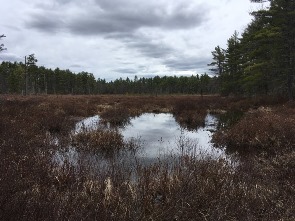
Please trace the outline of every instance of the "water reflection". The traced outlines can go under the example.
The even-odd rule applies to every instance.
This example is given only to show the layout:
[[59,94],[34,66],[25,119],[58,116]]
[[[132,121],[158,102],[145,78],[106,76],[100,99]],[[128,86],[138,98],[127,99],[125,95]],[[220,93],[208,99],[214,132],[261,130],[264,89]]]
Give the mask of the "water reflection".
[[174,154],[181,154],[185,153],[189,154],[193,151],[199,153],[208,154],[214,157],[218,157],[224,154],[222,151],[214,148],[211,142],[212,134],[216,130],[218,121],[216,117],[210,114],[207,115],[205,119],[205,127],[202,127],[193,131],[190,131],[180,127],[175,120],[172,114],[155,114],[147,113],[131,120],[130,124],[124,128],[120,129],[125,139],[132,138],[140,138],[144,145],[143,151],[137,156],[144,158],[157,158],[171,153]]
[[[54,161],[61,165],[65,162],[69,162],[74,165],[79,165],[83,161],[92,164],[96,171],[111,165],[111,162],[120,162],[125,165],[134,166],[139,160],[141,164],[147,165],[158,161],[159,160],[172,162],[175,156],[184,155],[193,155],[202,157],[207,156],[214,158],[227,158],[223,150],[215,148],[211,142],[212,135],[217,128],[218,120],[214,115],[208,114],[205,119],[205,126],[192,131],[182,128],[175,120],[172,114],[156,114],[146,113],[131,120],[129,125],[119,129],[119,131],[123,136],[126,141],[131,140],[135,140],[135,142],[139,142],[141,147],[139,151],[134,152],[130,151],[121,151],[111,158],[107,159],[102,154],[96,153],[91,153],[83,151],[77,151],[75,147],[71,146],[63,150],[57,151],[55,154]],[[82,132],[96,130],[99,128],[105,128],[105,125],[101,124],[99,116],[92,116],[94,117],[87,118],[77,123],[71,134],[77,134]]]
[[[218,120],[214,115],[208,114],[205,119],[205,126],[192,131],[182,128],[175,120],[172,114],[161,113],[159,114],[146,113],[138,117],[131,119],[130,124],[124,127],[119,129],[126,140],[133,139],[139,139],[142,145],[142,149],[135,155],[140,158],[153,159],[161,158],[166,155],[175,154],[173,155],[185,154],[200,153],[214,157],[224,156],[224,152],[219,149],[214,148],[211,142],[212,135],[217,128]],[[100,124],[100,120],[99,116],[92,116],[94,117],[87,118],[77,123],[75,128],[74,133],[79,133],[86,130],[88,131],[95,130],[100,127],[104,127]]]
[[228,111],[223,114],[222,113],[219,117],[218,129],[222,129],[231,127],[233,125],[239,121],[244,115],[244,112],[238,110],[234,110],[232,111]]
[[100,119],[100,118],[97,114],[96,116],[90,117],[82,120],[77,123],[73,132],[74,134],[80,133],[86,130],[87,131],[89,131],[97,129],[99,125]]

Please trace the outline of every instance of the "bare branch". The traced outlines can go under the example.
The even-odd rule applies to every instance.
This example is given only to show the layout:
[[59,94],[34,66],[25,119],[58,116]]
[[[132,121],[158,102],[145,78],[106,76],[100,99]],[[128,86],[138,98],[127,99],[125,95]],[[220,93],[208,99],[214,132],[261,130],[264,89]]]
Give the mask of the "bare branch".
[[[5,48],[4,49],[4,44],[0,44],[0,52],[4,50],[8,50]],[[1,36],[0,34],[0,39],[4,37],[6,37],[3,33]]]

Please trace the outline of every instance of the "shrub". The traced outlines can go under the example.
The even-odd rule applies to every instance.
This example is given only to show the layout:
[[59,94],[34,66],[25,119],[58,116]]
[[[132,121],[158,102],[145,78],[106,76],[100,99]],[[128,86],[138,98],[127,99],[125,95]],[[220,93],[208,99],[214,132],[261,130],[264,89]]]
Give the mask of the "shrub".
[[201,127],[205,125],[205,119],[207,112],[207,108],[209,108],[202,103],[204,102],[195,102],[197,101],[186,99],[188,100],[180,100],[176,102],[175,103],[172,111],[174,116],[176,120],[181,126],[190,130],[195,130],[199,127]]
[[123,136],[116,130],[112,130],[98,129],[94,131],[87,131],[77,134],[73,136],[73,146],[79,148],[77,149],[94,151],[104,153],[113,153],[118,150],[123,149],[125,144],[123,138]]
[[295,140],[295,120],[294,116],[287,116],[271,110],[271,109],[260,108],[259,110],[253,111],[248,112],[242,119],[227,130],[221,131],[214,135],[214,140],[217,145],[225,147],[229,150],[240,151],[245,153],[250,152],[265,152],[273,154],[288,149],[294,148]]
[[102,119],[102,123],[110,123],[111,126],[123,126],[129,123],[130,119],[130,114],[128,108],[123,108],[125,107],[114,105],[116,106],[107,109],[103,111],[100,115],[101,119]]

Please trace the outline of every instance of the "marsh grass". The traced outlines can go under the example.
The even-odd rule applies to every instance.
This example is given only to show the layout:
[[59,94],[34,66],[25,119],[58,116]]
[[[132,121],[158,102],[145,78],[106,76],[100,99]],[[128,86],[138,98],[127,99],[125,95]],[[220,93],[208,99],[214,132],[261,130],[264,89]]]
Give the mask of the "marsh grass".
[[121,126],[119,127],[126,126],[130,121],[131,113],[130,113],[128,108],[124,108],[123,106],[119,105],[115,105],[111,107],[106,109],[102,112],[100,114],[101,120],[102,118],[102,123],[107,124],[109,123],[111,127],[116,127]]
[[277,154],[280,152],[290,151],[294,149],[295,141],[295,114],[290,111],[284,114],[281,110],[273,110],[270,108],[258,108],[260,109],[248,111],[242,119],[227,129],[220,131],[214,135],[214,139],[217,145],[226,146],[228,150],[244,152],[245,153],[259,153],[264,152],[268,154]]
[[175,101],[172,112],[176,120],[181,126],[186,128],[190,130],[195,130],[199,127],[201,127],[205,126],[205,117],[207,113],[207,109],[205,105],[201,102],[202,101],[198,102],[191,100],[180,100],[176,102]]
[[98,128],[97,130],[89,131],[83,131],[75,135],[73,135],[72,145],[78,149],[79,150],[98,152],[108,154],[110,154],[125,148],[127,145],[124,141],[123,136],[116,130],[106,129],[102,129]]
[[[7,97],[1,100],[0,121],[0,220],[294,220],[295,214],[294,137],[294,109],[291,103],[285,106],[271,107],[272,111],[257,109],[253,101],[243,100],[241,109],[249,111],[242,119],[225,130],[219,139],[226,144],[255,151],[250,157],[241,157],[238,163],[233,165],[228,160],[192,155],[185,152],[171,163],[162,161],[149,165],[144,165],[138,162],[132,167],[126,162],[109,158],[110,164],[102,169],[93,171],[93,163],[88,157],[73,164],[66,160],[61,164],[52,160],[57,149],[67,145],[72,141],[67,136],[71,131],[74,124],[80,117],[97,115],[99,105],[119,103],[131,112],[137,108],[143,108],[142,101],[146,104],[144,108],[152,110],[156,107],[174,110],[179,114],[187,109],[198,112],[202,109],[224,109],[233,107],[238,110],[241,101],[215,97],[173,96],[158,97],[104,96],[42,96],[40,97]],[[109,141],[114,139],[120,147],[122,142],[119,135],[98,132],[86,133],[77,138],[77,145],[96,148],[100,143],[114,145]],[[57,135],[62,138],[56,145],[47,134]],[[189,141],[182,140],[179,144],[180,148],[192,145]],[[201,102],[196,107],[194,102]],[[191,100],[181,104],[184,100]]]

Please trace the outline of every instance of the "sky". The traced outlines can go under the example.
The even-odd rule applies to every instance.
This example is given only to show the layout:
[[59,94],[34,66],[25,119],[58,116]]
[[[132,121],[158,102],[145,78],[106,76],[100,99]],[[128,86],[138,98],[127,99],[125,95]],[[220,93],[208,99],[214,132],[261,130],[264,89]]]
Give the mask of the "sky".
[[136,76],[140,77],[193,75],[209,73],[207,64],[212,62],[211,52],[218,45],[226,49],[227,39],[237,30],[240,34],[252,19],[249,13],[258,7],[249,0],[101,0],[32,0],[28,1],[18,0],[10,0],[1,2],[0,13],[0,35],[4,33],[6,37],[1,39],[7,50],[0,54],[0,61],[24,61],[25,55],[34,54],[38,60],[37,65],[49,68],[68,69],[76,73],[84,71],[94,74],[95,78],[110,80],[128,77],[132,79]]

